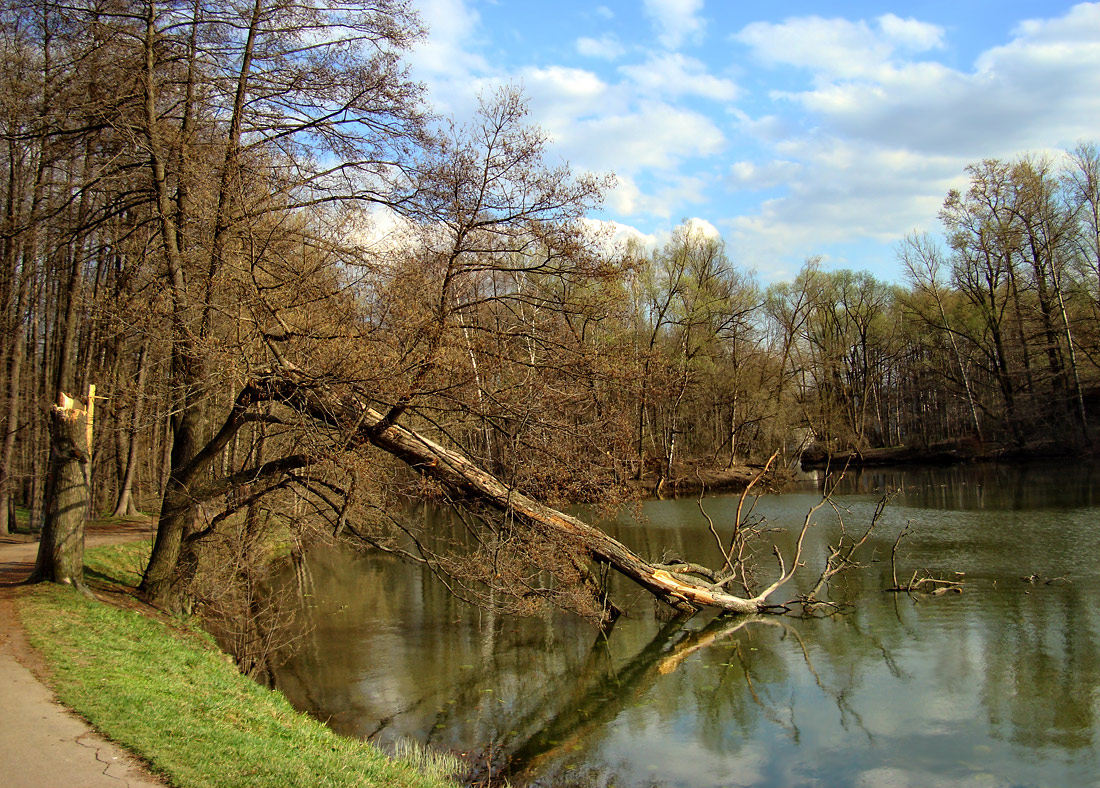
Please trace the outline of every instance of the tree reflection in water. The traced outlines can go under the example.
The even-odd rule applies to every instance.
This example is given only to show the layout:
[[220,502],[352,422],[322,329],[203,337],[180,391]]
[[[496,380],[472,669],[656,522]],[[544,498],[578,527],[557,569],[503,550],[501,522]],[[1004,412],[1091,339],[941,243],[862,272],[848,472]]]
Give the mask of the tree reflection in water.
[[[849,578],[842,590],[855,606],[849,615],[819,620],[694,619],[657,624],[647,609],[637,609],[605,640],[568,617],[519,621],[462,607],[416,568],[361,557],[315,556],[310,614],[317,625],[312,643],[277,678],[292,700],[343,732],[388,743],[405,735],[472,756],[481,778],[507,776],[513,786],[756,785],[1086,785],[1100,772],[1100,651],[1096,636],[1100,604],[1100,508],[1088,505],[1017,510],[1023,483],[984,486],[980,501],[970,493],[975,479],[989,481],[990,470],[966,479],[953,470],[948,491],[968,507],[943,510],[924,493],[905,495],[890,508],[874,553],[884,560]],[[933,600],[886,594],[890,544],[909,519],[916,523],[904,560],[937,573],[966,572],[965,594]],[[690,541],[694,501],[646,504],[647,522],[626,521],[617,536],[633,544],[678,546]],[[799,521],[805,500],[779,495],[760,502],[773,525]],[[841,496],[855,518],[875,504],[871,490]],[[823,523],[808,558],[821,561],[834,534]],[[1059,585],[1027,584],[1020,577],[1066,575],[1070,582]],[[1051,490],[1037,490],[1029,497],[1051,501]],[[1081,485],[1070,479],[1071,494],[1080,502]],[[713,499],[712,514],[721,516],[722,499]],[[923,474],[921,484],[934,484],[938,476]]]

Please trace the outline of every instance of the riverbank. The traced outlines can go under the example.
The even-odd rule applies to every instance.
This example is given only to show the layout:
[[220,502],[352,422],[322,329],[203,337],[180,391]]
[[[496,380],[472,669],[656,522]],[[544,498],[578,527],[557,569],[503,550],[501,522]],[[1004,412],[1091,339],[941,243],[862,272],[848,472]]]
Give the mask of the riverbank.
[[832,469],[870,467],[942,466],[976,462],[1027,462],[1057,458],[1076,459],[1094,457],[1096,452],[1092,447],[1070,446],[1054,441],[1033,441],[1020,445],[993,443],[981,443],[971,440],[938,443],[925,447],[901,446],[830,452],[818,443],[810,447],[802,454],[801,467],[806,471]]
[[[688,496],[720,492],[734,493],[742,491],[764,471],[764,464],[740,464],[727,467],[714,467],[701,463],[688,463],[673,467],[673,476],[663,479],[654,474],[648,475],[639,480],[631,480],[627,483],[639,498],[657,498]],[[759,492],[778,492],[787,489],[796,482],[796,473],[790,468],[774,467],[761,477],[754,489]]]
[[[294,710],[282,694],[262,687],[242,676],[208,636],[183,621],[164,617],[132,596],[144,545],[90,549],[86,555],[87,577],[100,602],[58,586],[17,587],[11,583],[20,566],[29,574],[30,565],[11,556],[34,547],[15,540],[0,544],[0,565],[5,569],[4,597],[14,608],[38,663],[36,671],[62,702],[107,737],[137,756],[148,768],[143,785],[156,785],[150,773],[179,788],[258,788],[292,786],[447,788],[451,784],[441,777],[427,775],[410,761],[394,760],[370,744],[336,735],[321,723]],[[22,743],[20,754],[46,779],[59,755],[27,749],[25,737],[11,738]],[[6,703],[3,713],[17,724],[36,725],[36,710]],[[105,772],[110,764],[92,759],[89,768]],[[65,784],[99,785],[89,779],[66,779]],[[80,734],[67,742],[73,747],[84,748]],[[5,756],[5,773],[13,768]]]

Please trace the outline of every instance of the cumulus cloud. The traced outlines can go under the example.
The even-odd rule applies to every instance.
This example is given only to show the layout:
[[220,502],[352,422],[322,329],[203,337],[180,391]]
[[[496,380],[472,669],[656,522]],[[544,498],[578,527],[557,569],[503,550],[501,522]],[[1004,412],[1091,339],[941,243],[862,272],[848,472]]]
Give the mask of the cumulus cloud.
[[710,222],[705,219],[697,217],[693,217],[686,220],[683,225],[691,235],[700,235],[706,238],[716,239],[720,240],[722,236],[720,231]]
[[[870,149],[856,142],[831,139],[807,139],[787,146],[786,152],[799,162],[774,162],[775,167],[798,175],[776,180],[787,187],[782,195],[762,202],[755,210],[719,223],[730,231],[731,244],[748,264],[767,278],[783,278],[791,275],[805,257],[827,251],[832,245],[862,239],[885,245],[897,243],[904,234],[913,230],[936,231],[937,213],[948,190],[965,185],[964,161],[951,156],[931,157],[900,149]],[[756,174],[757,166],[744,162],[739,173],[750,178]],[[888,256],[879,263],[886,269],[894,263]],[[839,260],[839,265],[851,265],[849,261]]]
[[[718,224],[729,231],[731,243],[767,278],[789,276],[801,258],[856,239],[888,245],[912,229],[937,231],[937,212],[948,189],[966,185],[964,166],[984,157],[1011,158],[1023,152],[1070,148],[1080,139],[1095,138],[1100,108],[1100,4],[1079,4],[1059,18],[1028,20],[1017,25],[1010,40],[977,56],[971,68],[953,68],[933,59],[933,53],[946,45],[942,28],[888,14],[870,22],[809,17],[749,25],[734,37],[759,61],[776,66],[793,66],[806,72],[804,88],[771,93],[770,111],[756,118],[738,114],[738,129],[764,148],[759,158],[747,158],[730,165],[727,182],[733,189],[782,188],[780,194]],[[882,260],[882,269],[891,269],[893,260]]]
[[615,60],[623,56],[627,50],[613,33],[598,38],[584,37],[578,38],[575,45],[578,53],[584,56],[610,60]]
[[[416,76],[427,83],[440,113],[468,112],[479,90],[511,81],[522,85],[530,99],[531,117],[552,136],[551,156],[561,156],[582,171],[616,172],[619,184],[607,197],[605,214],[654,232],[689,213],[705,214],[728,235],[732,254],[770,279],[793,273],[806,255],[824,252],[846,265],[841,245],[856,237],[887,245],[912,229],[937,229],[936,213],[948,188],[965,184],[964,165],[987,156],[1011,157],[1023,151],[1070,147],[1080,139],[1095,139],[1100,107],[1100,3],[1081,3],[1056,18],[1023,20],[1002,44],[974,56],[971,64],[956,66],[958,49],[945,28],[921,19],[890,13],[858,20],[809,16],[749,24],[733,36],[727,64],[704,61],[705,51],[677,51],[701,39],[705,29],[702,0],[644,0],[645,20],[658,32],[660,49],[638,56],[623,31],[594,33],[571,42],[584,68],[556,65],[552,55],[520,61],[540,66],[508,66],[489,51],[489,19],[481,20],[469,0],[417,0],[432,37],[412,55]],[[783,89],[747,94],[749,87],[768,84],[770,75],[745,74],[760,64],[775,70]],[[603,23],[614,15],[605,5],[586,9],[587,21]],[[953,55],[949,65],[940,53],[949,47]]]
[[[547,131],[554,144],[553,152],[583,169],[614,172],[621,177],[648,171],[664,172],[666,178],[684,162],[690,159],[715,155],[726,147],[726,136],[711,117],[664,99],[641,94],[632,82],[608,83],[589,70],[554,66],[523,69],[518,75],[530,100],[533,121]],[[637,210],[652,211],[652,202],[632,193],[626,185],[621,205],[629,214]],[[678,193],[689,194],[688,190],[681,189]]]
[[944,31],[940,28],[914,19],[904,19],[888,13],[871,22],[813,16],[792,18],[780,23],[759,22],[751,23],[734,35],[733,39],[748,46],[756,58],[768,64],[783,64],[809,69],[823,79],[834,78],[850,79],[877,76],[899,52],[917,52],[942,47]]
[[602,250],[606,253],[622,252],[630,242],[639,246],[643,251],[648,252],[656,247],[657,235],[646,233],[631,225],[612,220],[587,219],[582,222],[586,227],[590,237],[600,244]]
[[912,18],[903,19],[891,13],[881,16],[877,20],[879,28],[886,39],[893,42],[896,46],[917,52],[944,48],[944,31],[942,27],[923,22]]
[[[861,79],[845,79],[855,74],[840,74],[832,64],[822,65],[811,90],[775,94],[779,98],[796,102],[819,117],[823,127],[834,134],[931,153],[975,157],[1006,154],[1029,147],[1065,146],[1096,133],[1096,118],[1100,117],[1100,4],[1075,6],[1064,18],[1021,23],[1012,41],[981,54],[971,71],[959,71],[932,61],[892,63],[860,71]],[[874,58],[865,48],[862,62],[869,63]]]
[[429,87],[436,110],[444,114],[468,112],[475,102],[477,92],[471,92],[470,85],[476,81],[481,81],[493,71],[488,61],[477,50],[480,34],[480,15],[463,0],[418,0],[417,9],[429,32],[425,40],[418,43],[409,55],[409,60],[417,77]]
[[705,22],[700,14],[703,8],[703,0],[643,0],[643,9],[658,35],[658,41],[668,49],[677,49],[686,41],[696,41],[700,39],[705,27]]
[[801,171],[802,167],[798,162],[780,159],[774,159],[760,164],[745,160],[736,162],[730,167],[729,179],[730,185],[736,188],[759,189],[770,189],[790,181]]
[[627,217],[654,217],[667,221],[679,217],[672,214],[687,204],[705,203],[710,182],[705,178],[693,176],[667,176],[663,178],[643,176],[647,182],[644,190],[632,175],[618,175],[615,187],[609,191],[605,198],[605,205],[617,215]]
[[662,53],[653,55],[644,63],[620,67],[619,71],[633,82],[639,89],[647,94],[674,97],[684,95],[694,95],[719,101],[731,101],[740,94],[737,85],[731,80],[711,75],[702,61],[676,53]]
[[709,117],[685,108],[659,102],[644,102],[623,113],[606,114],[576,122],[574,144],[582,144],[592,158],[609,163],[616,172],[630,173],[645,169],[672,170],[686,159],[717,154],[725,147],[726,140],[721,131]]

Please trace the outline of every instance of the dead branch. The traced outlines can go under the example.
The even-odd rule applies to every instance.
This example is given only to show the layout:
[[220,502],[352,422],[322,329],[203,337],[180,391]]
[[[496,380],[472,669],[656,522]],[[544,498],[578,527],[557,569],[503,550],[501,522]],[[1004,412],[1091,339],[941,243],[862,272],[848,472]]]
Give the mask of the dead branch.
[[769,597],[792,578],[801,563],[802,546],[813,515],[827,501],[826,497],[809,511],[798,537],[795,553],[789,569],[780,558],[780,576],[761,592],[748,598],[729,594],[719,586],[662,569],[645,560],[607,534],[579,519],[551,508],[509,486],[471,462],[465,455],[447,448],[377,412],[354,394],[339,394],[330,387],[305,379],[291,370],[262,376],[251,385],[273,399],[320,423],[344,430],[352,429],[357,438],[376,446],[459,494],[477,500],[531,527],[573,544],[595,562],[612,567],[662,601],[685,613],[708,607],[736,613],[774,612],[784,607],[770,603]]
[[921,570],[915,570],[907,583],[903,585],[898,582],[896,561],[898,549],[903,538],[909,534],[912,522],[910,519],[896,538],[891,551],[891,568],[893,584],[890,588],[884,590],[889,593],[927,593],[937,597],[950,593],[962,593],[963,581],[941,579],[935,578],[927,569]]
[[841,535],[836,545],[830,547],[825,566],[813,589],[801,598],[802,605],[810,607],[825,605],[840,609],[835,604],[823,602],[818,596],[835,576],[845,571],[860,566],[856,561],[856,555],[872,536],[890,500],[897,493],[888,491],[878,502],[870,522],[858,539],[848,535],[842,513],[830,502],[837,514],[841,524]]

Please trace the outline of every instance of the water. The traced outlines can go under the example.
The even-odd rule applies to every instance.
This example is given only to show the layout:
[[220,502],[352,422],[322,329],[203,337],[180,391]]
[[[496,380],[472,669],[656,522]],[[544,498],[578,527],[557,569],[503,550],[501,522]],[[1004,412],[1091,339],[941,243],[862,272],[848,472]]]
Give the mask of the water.
[[[864,567],[833,587],[833,599],[852,605],[849,614],[827,618],[772,617],[750,622],[700,615],[686,622],[658,622],[648,596],[623,582],[616,585],[616,596],[632,610],[605,641],[586,623],[560,614],[530,621],[498,617],[457,602],[429,573],[391,561],[332,550],[308,558],[311,592],[301,612],[314,626],[307,646],[276,677],[291,700],[343,733],[387,744],[406,735],[504,769],[515,786],[902,786],[1100,786],[1100,613],[1100,473],[1071,467],[996,468],[988,467],[899,473],[879,472],[844,479],[834,500],[850,533],[862,533],[884,488],[900,488],[868,543]],[[605,527],[642,554],[657,556],[666,548],[713,561],[717,550],[694,501],[649,502]],[[794,531],[819,496],[809,491],[764,497],[755,508],[789,557]],[[890,546],[907,522],[912,532],[897,551],[899,580],[918,569],[965,582],[963,594],[934,597],[891,594]],[[813,583],[827,546],[840,536],[837,516],[822,512],[808,539],[802,591]],[[706,509],[719,526],[732,520],[736,498],[708,498]],[[776,570],[770,557],[761,564],[767,577]],[[799,588],[776,592],[786,600]]]

